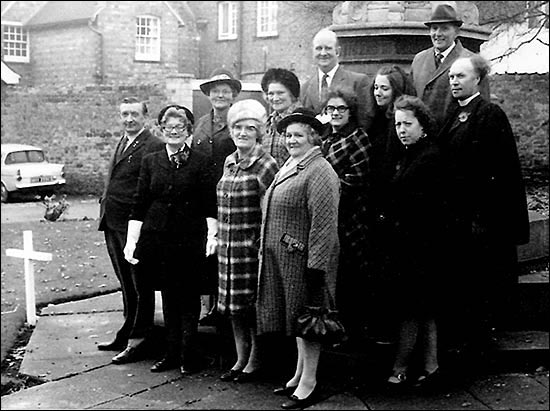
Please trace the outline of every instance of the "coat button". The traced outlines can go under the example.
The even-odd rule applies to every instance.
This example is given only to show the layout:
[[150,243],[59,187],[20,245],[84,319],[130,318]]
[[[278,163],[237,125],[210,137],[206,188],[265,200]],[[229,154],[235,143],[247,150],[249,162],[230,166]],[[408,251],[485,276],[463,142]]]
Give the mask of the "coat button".
[[230,197],[229,196],[228,193],[224,193],[223,197],[226,198]]

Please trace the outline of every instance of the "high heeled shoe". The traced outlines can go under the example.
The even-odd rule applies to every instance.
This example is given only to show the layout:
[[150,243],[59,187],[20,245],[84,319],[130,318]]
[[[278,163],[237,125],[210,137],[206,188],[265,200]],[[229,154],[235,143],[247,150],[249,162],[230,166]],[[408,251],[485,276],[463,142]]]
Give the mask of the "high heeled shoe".
[[441,379],[441,375],[439,367],[433,371],[429,372],[425,370],[419,375],[414,384],[414,388],[431,388],[437,386]]
[[400,373],[395,373],[388,378],[387,383],[391,386],[397,387],[398,386],[402,386],[406,384],[407,382],[407,375],[403,372],[398,372]]
[[220,380],[226,382],[234,380],[236,377],[242,373],[242,369],[231,369],[224,373],[220,376]]
[[285,396],[289,397],[293,394],[297,387],[298,386],[283,386],[276,388],[275,388],[272,393],[278,396]]
[[290,399],[282,404],[281,403],[281,408],[286,409],[303,409],[308,407],[314,404],[319,401],[319,397],[320,391],[316,386],[310,394],[306,398],[300,399],[295,395],[291,395]]

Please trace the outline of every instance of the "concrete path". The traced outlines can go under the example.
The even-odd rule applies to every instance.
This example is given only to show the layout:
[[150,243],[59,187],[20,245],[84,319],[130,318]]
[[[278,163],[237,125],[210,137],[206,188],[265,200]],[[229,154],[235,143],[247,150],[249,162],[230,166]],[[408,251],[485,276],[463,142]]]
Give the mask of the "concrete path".
[[[269,377],[253,383],[242,384],[220,382],[219,377],[223,370],[217,365],[212,365],[198,374],[182,378],[176,370],[157,374],[148,371],[155,359],[147,358],[132,364],[116,365],[109,362],[115,353],[98,351],[96,347],[98,342],[112,339],[112,332],[120,325],[122,318],[120,292],[109,295],[47,307],[42,312],[27,348],[20,372],[43,379],[43,384],[2,397],[2,409],[240,409],[279,409],[283,399],[272,394],[272,390],[282,381],[280,377]],[[351,359],[351,363],[359,364],[360,375],[356,375],[357,367],[348,367],[345,362],[331,354],[323,353],[321,359],[320,381],[324,392],[320,402],[308,408],[314,410],[400,410],[453,410],[462,409],[483,410],[494,409],[547,410],[549,406],[548,383],[548,372],[526,373],[490,373],[473,375],[450,384],[437,392],[426,394],[411,391],[398,393],[386,390],[383,375],[377,375],[377,368],[369,366],[377,355],[373,352],[366,352],[365,356],[370,358],[362,369],[361,358]],[[215,347],[220,338],[212,327],[200,327],[200,337],[204,347]],[[156,323],[162,323],[160,303],[157,298]]]

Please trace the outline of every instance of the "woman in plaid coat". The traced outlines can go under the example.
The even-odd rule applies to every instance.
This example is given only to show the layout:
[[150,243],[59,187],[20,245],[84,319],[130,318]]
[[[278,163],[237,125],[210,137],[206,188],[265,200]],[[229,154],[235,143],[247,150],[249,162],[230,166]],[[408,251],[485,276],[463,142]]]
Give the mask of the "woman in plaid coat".
[[310,110],[302,108],[281,120],[277,130],[283,134],[290,156],[267,191],[264,203],[260,255],[260,270],[258,282],[257,317],[259,334],[278,332],[296,338],[298,356],[295,375],[275,393],[293,394],[291,400],[282,404],[283,408],[305,408],[316,397],[314,390],[317,384],[316,373],[320,351],[320,344],[297,336],[297,319],[307,305],[327,305],[327,290],[334,296],[339,250],[337,226],[340,183],[337,175],[323,156],[319,146],[323,126]]
[[220,377],[224,381],[232,380],[242,382],[248,379],[259,368],[255,331],[255,321],[254,306],[256,294],[258,269],[258,252],[261,218],[261,202],[267,188],[271,183],[278,169],[277,163],[272,156],[263,150],[261,144],[266,118],[266,110],[257,100],[242,100],[233,105],[228,112],[228,120],[231,136],[236,146],[237,150],[226,158],[222,176],[217,186],[218,212],[218,263],[219,269],[218,312],[230,314],[237,355],[237,360],[233,367]]

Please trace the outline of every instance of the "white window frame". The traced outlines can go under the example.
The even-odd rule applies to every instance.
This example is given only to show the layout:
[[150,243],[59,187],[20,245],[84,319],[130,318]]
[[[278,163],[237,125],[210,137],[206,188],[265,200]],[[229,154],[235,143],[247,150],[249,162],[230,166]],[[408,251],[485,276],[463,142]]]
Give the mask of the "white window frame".
[[257,37],[270,37],[278,35],[277,22],[277,1],[257,1]]
[[[160,61],[161,41],[161,21],[159,17],[148,15],[140,15],[136,17],[135,60],[140,61]],[[139,32],[142,27],[150,30],[145,34]],[[153,27],[151,23],[155,23],[157,27]]]
[[[30,62],[30,39],[28,30],[24,28],[21,22],[1,21],[2,31],[2,37],[3,57],[5,62],[17,62],[26,63]],[[20,31],[19,36],[25,36],[27,40],[17,39],[7,39],[4,37],[6,28],[17,29]],[[25,56],[21,55],[19,56],[9,53],[14,52],[18,49],[17,45],[21,45],[20,50],[26,52]],[[14,32],[9,34],[19,35]],[[11,44],[14,47],[7,47]]]
[[218,40],[232,40],[237,39],[237,2],[231,1],[224,1],[218,3]]

